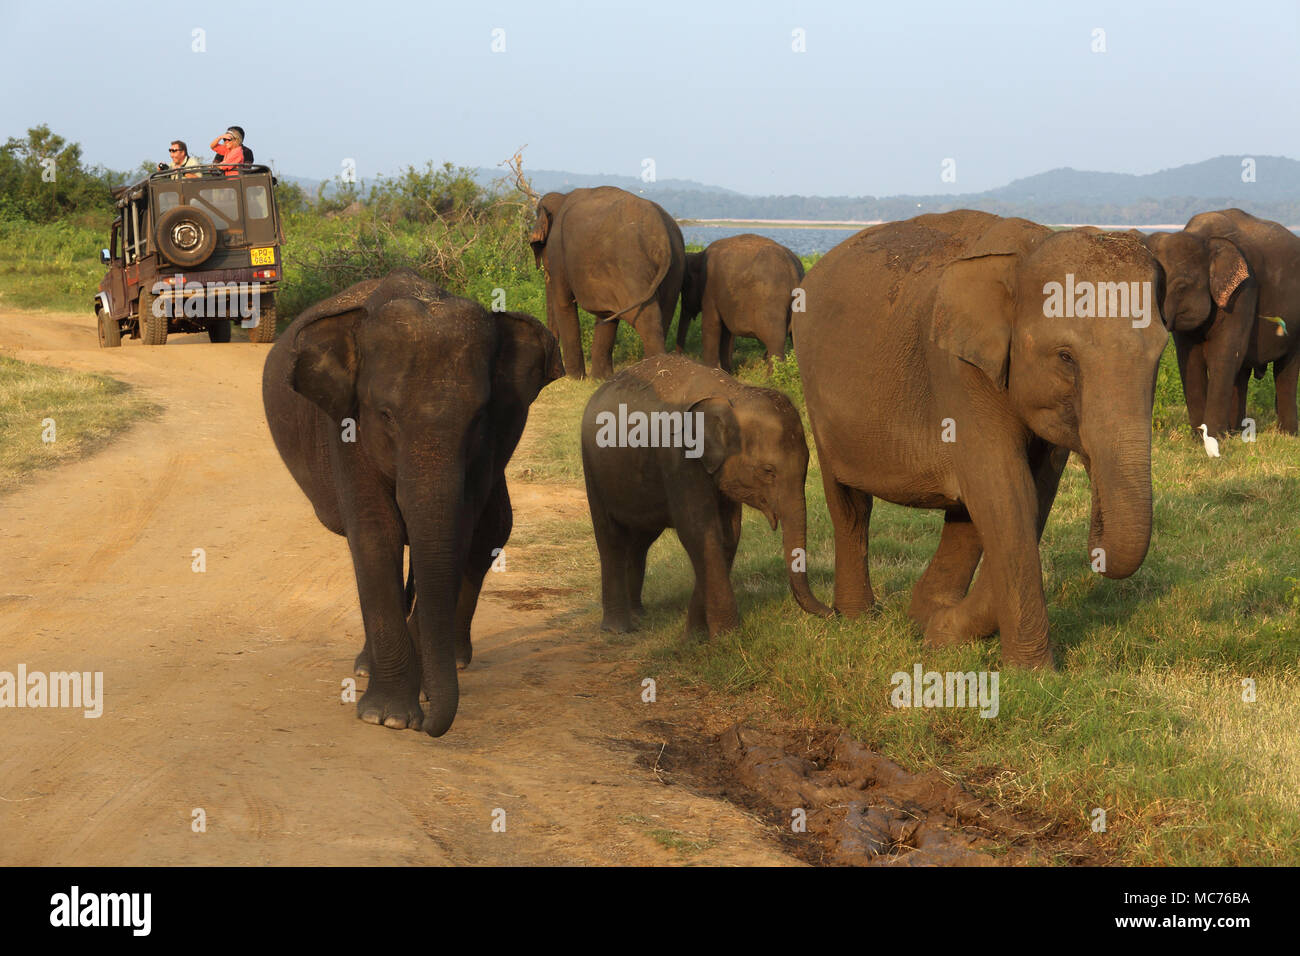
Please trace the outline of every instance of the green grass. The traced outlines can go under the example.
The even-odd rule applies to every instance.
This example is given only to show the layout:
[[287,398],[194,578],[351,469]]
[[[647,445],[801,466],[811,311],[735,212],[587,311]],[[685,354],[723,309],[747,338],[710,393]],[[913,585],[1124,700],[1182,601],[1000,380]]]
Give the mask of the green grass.
[[108,377],[35,365],[0,356],[0,493],[10,491],[29,480],[32,472],[88,454],[139,418],[157,413],[157,407],[134,395],[126,385]]
[[41,225],[26,222],[0,221],[0,307],[93,313],[93,299],[106,270],[99,260],[99,250],[108,245],[109,233],[107,224],[102,228],[69,222]]
[[[1209,460],[1188,427],[1170,355],[1161,368],[1153,456],[1155,520],[1150,552],[1139,573],[1121,582],[1101,579],[1089,569],[1085,554],[1091,492],[1081,465],[1070,463],[1044,536],[1042,558],[1051,629],[1063,667],[1058,673],[1001,672],[999,717],[983,720],[971,709],[892,709],[890,676],[919,662],[928,670],[1000,670],[997,640],[941,651],[927,651],[906,613],[910,590],[937,546],[942,514],[877,503],[872,520],[871,572],[880,607],[868,619],[823,621],[802,614],[787,590],[779,534],[749,509],[732,580],[744,619],[738,631],[708,643],[683,639],[681,631],[693,577],[676,536],[667,533],[651,551],[646,581],[647,618],[637,634],[604,638],[613,652],[654,662],[662,698],[674,685],[704,687],[731,699],[740,710],[810,724],[834,723],[913,770],[940,767],[1005,807],[1042,813],[1096,842],[1102,851],[1127,864],[1300,864],[1300,537],[1300,442],[1275,431],[1269,383],[1255,383],[1248,410],[1262,429],[1255,444],[1226,441],[1222,460]],[[540,479],[581,484],[577,425],[594,383],[561,381],[543,391],[532,413],[530,453],[512,463],[512,480],[525,468]],[[538,567],[579,591],[563,614],[566,626],[595,630],[600,620],[598,558],[587,521],[547,520],[531,532]],[[808,481],[810,578],[818,595],[829,602],[833,588],[833,537],[816,468]],[[1097,806],[1107,811],[1107,832],[1090,832],[1090,813]],[[767,379],[757,357],[740,376],[757,384]],[[1242,701],[1243,679],[1256,682],[1256,702]]]
[[620,818],[620,823],[637,826],[647,836],[662,846],[684,856],[690,856],[710,849],[717,845],[717,841],[709,838],[697,838],[677,830],[654,825],[654,821],[642,815],[627,815]]

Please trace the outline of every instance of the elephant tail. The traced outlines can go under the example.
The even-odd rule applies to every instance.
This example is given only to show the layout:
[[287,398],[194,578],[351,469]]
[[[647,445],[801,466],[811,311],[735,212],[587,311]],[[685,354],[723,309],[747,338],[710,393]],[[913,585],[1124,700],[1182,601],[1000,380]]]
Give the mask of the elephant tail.
[[408,567],[408,571],[404,594],[405,600],[405,613],[408,618],[410,616],[413,608],[416,594],[413,567],[413,562]]
[[[598,319],[596,324],[618,321],[624,315],[640,308],[650,301],[655,298],[672,265],[672,248],[670,242],[666,260],[661,266],[659,271],[650,286],[649,291],[633,304],[623,308],[603,319]],[[666,318],[671,321],[671,314]]]

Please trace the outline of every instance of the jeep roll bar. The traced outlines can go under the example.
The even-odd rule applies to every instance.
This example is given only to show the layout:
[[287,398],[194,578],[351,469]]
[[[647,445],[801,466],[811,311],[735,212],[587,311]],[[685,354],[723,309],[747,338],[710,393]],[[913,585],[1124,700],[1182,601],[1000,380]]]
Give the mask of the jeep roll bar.
[[274,185],[275,177],[269,166],[256,163],[244,163],[223,165],[214,163],[195,166],[170,168],[150,173],[141,183],[162,179],[174,179],[216,177],[225,177],[230,169],[238,170],[238,174],[249,173],[271,173]]

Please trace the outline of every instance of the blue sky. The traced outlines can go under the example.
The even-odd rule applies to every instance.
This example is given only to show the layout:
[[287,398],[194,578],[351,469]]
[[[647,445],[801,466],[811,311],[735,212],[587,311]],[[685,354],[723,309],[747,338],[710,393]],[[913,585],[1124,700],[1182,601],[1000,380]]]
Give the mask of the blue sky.
[[[1300,156],[1300,2],[1219,2],[796,2],[484,3],[399,3],[325,0],[315,3],[40,3],[0,0],[0,135],[11,136],[42,122],[82,144],[88,159],[117,169],[164,157],[168,139],[185,138],[198,153],[231,122],[244,126],[260,161],[274,159],[280,172],[316,178],[335,176],[350,157],[362,178],[430,160],[492,167],[524,144],[526,167],[638,176],[649,157],[659,178],[686,178],[757,194],[877,195],[979,191],[1058,166],[1140,174],[1224,154]],[[942,182],[943,160],[955,159],[956,182]],[[504,30],[505,52],[492,52],[494,29]],[[792,50],[796,29],[804,31],[806,53]],[[1092,52],[1097,28],[1104,30],[1105,52]],[[194,30],[202,30],[205,52],[195,52]]]

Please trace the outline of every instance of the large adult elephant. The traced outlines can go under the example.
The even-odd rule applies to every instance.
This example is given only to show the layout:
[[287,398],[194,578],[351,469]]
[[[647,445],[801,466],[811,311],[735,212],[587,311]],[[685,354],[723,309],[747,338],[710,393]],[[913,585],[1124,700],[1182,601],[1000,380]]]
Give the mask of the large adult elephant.
[[1257,320],[1256,311],[1258,285],[1240,248],[1228,239],[1182,231],[1175,233],[1153,233],[1141,237],[1166,274],[1162,312],[1173,336],[1190,424],[1194,431],[1205,423],[1209,434],[1219,436],[1240,425],[1234,393],[1239,387],[1244,398],[1250,372],[1247,356]]
[[674,219],[657,204],[615,187],[604,186],[545,194],[540,201],[530,240],[537,264],[546,276],[548,326],[561,342],[565,372],[574,379],[586,376],[577,308],[582,308],[597,318],[592,345],[592,376],[605,379],[613,373],[612,357],[619,319],[631,323],[642,339],[645,357],[665,353],[665,328],[670,323],[680,291],[685,260],[683,237]]
[[[1111,579],[1132,575],[1146,555],[1151,527],[1151,418],[1157,365],[1167,338],[1155,301],[1159,265],[1134,237],[1055,232],[1026,221],[964,210],[871,227],[840,244],[814,266],[803,281],[807,310],[793,315],[795,349],[836,539],[835,608],[848,616],[863,614],[875,601],[868,572],[868,527],[874,496],[909,507],[941,509],[946,515],[939,548],[913,591],[910,612],[932,647],[1001,632],[1003,660],[1010,665],[1052,666],[1038,543],[1070,450],[1080,454],[1092,484],[1092,519],[1088,545],[1091,566]],[[983,568],[973,587],[969,583],[983,555]]]
[[[360,719],[394,728],[419,728],[436,737],[450,729],[458,704],[457,667],[471,660],[470,626],[484,575],[511,530],[513,516],[503,471],[522,433],[530,405],[542,387],[562,374],[556,341],[538,320],[522,313],[494,313],[403,271],[357,284],[303,312],[272,347],[264,369],[263,396],[270,431],[283,460],[328,529],[346,537],[352,555],[366,638],[356,666],[370,681],[357,706]],[[409,545],[410,576],[404,588],[403,555]],[[420,708],[421,689],[429,699],[427,714]]]
[[677,333],[677,350],[683,350],[691,321],[702,313],[702,361],[730,372],[735,338],[741,336],[757,337],[765,346],[769,372],[774,359],[784,357],[794,292],[804,274],[803,263],[792,251],[770,239],[754,234],[744,234],[715,240],[703,251],[687,254]]
[[[1261,378],[1270,363],[1273,367],[1278,423],[1283,433],[1296,434],[1298,429],[1297,386],[1300,379],[1300,238],[1279,223],[1257,218],[1238,208],[1198,214],[1189,220],[1183,231],[1210,244],[1220,241],[1230,242],[1243,254],[1258,287],[1255,321],[1246,338],[1246,349],[1234,376],[1233,426],[1239,426],[1245,413],[1246,394],[1251,369]],[[1206,416],[1214,414],[1213,405],[1207,405]]]

